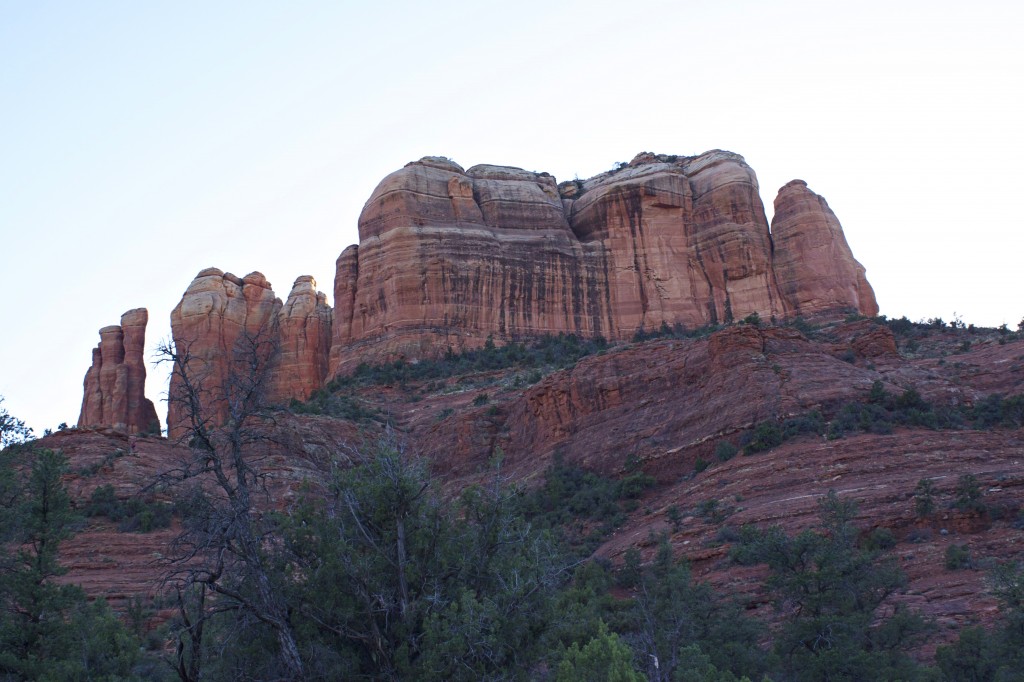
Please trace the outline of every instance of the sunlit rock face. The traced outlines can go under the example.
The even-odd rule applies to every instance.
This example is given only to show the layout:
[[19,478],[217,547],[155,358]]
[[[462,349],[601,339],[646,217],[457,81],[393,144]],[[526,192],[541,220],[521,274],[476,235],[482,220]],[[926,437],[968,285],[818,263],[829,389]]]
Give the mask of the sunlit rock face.
[[847,243],[841,225],[823,197],[812,192],[803,180],[793,180],[780,189],[774,203],[775,211],[772,223],[772,236],[775,247],[774,267],[779,287],[791,314],[807,315],[843,308],[868,316],[878,315],[878,307],[873,291],[865,276],[865,269],[854,257]]
[[254,363],[266,369],[262,385],[257,388],[265,404],[285,403],[292,399],[304,400],[326,382],[330,345],[332,312],[323,293],[316,290],[316,281],[308,275],[297,278],[285,303],[278,298],[264,275],[256,271],[242,278],[215,268],[209,268],[200,272],[189,286],[171,315],[172,338],[179,357],[187,358],[188,378],[194,383],[187,385],[180,371],[172,371],[169,396],[168,421],[169,435],[175,439],[185,432],[190,417],[183,401],[190,391],[200,399],[199,410],[218,424],[229,419],[233,394],[244,389]]
[[160,433],[160,424],[153,403],[145,397],[146,366],[144,357],[145,331],[148,321],[148,311],[144,308],[129,310],[121,316],[120,324],[100,328],[100,344],[93,350],[92,363],[84,378],[84,396],[78,424],[79,428],[94,427],[108,427],[131,434],[142,433]]
[[581,243],[570,228],[555,181],[550,175],[496,166],[476,166],[467,171],[449,160],[429,157],[409,165],[383,179],[366,204],[359,221],[360,245],[346,250],[338,260],[335,287],[335,312],[331,359],[332,372],[362,360],[398,354],[420,357],[450,348],[457,351],[483,344],[489,335],[499,339],[566,331],[607,335],[610,316],[605,269],[608,264],[600,244]]
[[605,287],[613,311],[607,326],[610,337],[629,338],[639,329],[655,329],[664,323],[697,326],[740,318],[755,312],[767,317],[784,313],[772,275],[770,238],[755,174],[739,155],[716,150],[696,157],[677,157],[640,154],[625,168],[587,180],[566,204],[573,231],[582,240],[598,244],[607,264]]
[[[254,361],[269,363],[277,337],[277,315],[281,306],[266,278],[258,271],[241,278],[214,268],[207,268],[196,276],[171,314],[172,338],[178,355],[185,363],[185,374],[177,366],[172,370],[168,398],[168,429],[171,439],[183,435],[193,412],[223,424],[228,420],[232,394],[241,389],[242,370],[250,353]],[[197,407],[187,407],[194,396]]]
[[823,201],[815,214],[809,201],[785,204],[774,249],[755,173],[738,154],[716,150],[693,157],[641,154],[624,166],[589,179],[557,184],[549,174],[484,164],[467,170],[443,157],[425,157],[384,178],[367,201],[359,220],[360,243],[345,250],[337,261],[330,374],[342,373],[360,362],[399,357],[415,358],[480,346],[490,337],[500,341],[547,333],[572,333],[622,339],[664,324],[694,326],[732,321],[756,312],[765,319],[852,309],[869,315],[877,311],[872,292],[843,238],[841,228]]

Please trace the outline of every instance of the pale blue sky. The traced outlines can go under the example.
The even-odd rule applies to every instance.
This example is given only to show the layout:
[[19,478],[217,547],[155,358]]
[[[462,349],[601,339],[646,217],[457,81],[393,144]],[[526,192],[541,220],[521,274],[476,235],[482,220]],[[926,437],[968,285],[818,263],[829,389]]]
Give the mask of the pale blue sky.
[[[1024,314],[1021,263],[1024,53],[1019,38],[1024,12],[1015,2],[632,2],[432,2],[355,3],[339,2],[56,2],[0,0],[0,232],[3,238],[0,392],[9,410],[39,430],[78,419],[83,377],[100,329],[134,306],[150,308],[149,347],[169,334],[168,314],[198,270],[212,265],[241,275],[260,269],[284,298],[296,276],[311,273],[330,296],[335,258],[356,236],[358,212],[378,181],[407,162],[428,154],[449,156],[464,166],[492,162],[551,172],[560,180],[593,175],[644,150],[688,155],[719,147],[743,154],[758,174],[768,214],[778,187],[801,177],[834,208],[886,314],[951,318],[954,312],[978,324],[1015,326]],[[160,401],[164,378],[152,372],[148,397]]]

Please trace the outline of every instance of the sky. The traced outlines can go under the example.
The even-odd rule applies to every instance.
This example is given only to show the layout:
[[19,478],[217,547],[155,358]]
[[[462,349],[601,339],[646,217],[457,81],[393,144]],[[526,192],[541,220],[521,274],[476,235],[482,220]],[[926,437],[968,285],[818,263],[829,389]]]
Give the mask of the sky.
[[[335,258],[357,240],[357,216],[379,180],[423,155],[445,155],[466,167],[485,162],[550,172],[560,181],[590,177],[643,151],[691,156],[715,148],[741,153],[757,174],[769,218],[777,188],[798,177],[829,202],[886,315],[1015,326],[1024,318],[1024,219],[1020,207],[1024,153],[1024,4],[1015,1],[757,2],[718,0],[547,2],[316,2],[181,2],[0,0],[0,391],[5,409],[40,431],[78,420],[83,380],[99,330],[136,306],[150,309],[146,354],[169,335],[169,314],[196,273],[211,265],[241,276],[258,269],[283,299],[298,275],[313,275],[331,300]],[[146,389],[163,421],[166,373],[151,369]]]

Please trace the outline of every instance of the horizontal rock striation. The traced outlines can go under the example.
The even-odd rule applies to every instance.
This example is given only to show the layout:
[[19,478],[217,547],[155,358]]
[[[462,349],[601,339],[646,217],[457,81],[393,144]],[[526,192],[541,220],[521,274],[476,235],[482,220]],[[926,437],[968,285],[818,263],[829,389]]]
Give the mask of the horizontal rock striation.
[[254,368],[259,368],[261,385],[257,388],[264,403],[280,403],[293,399],[306,399],[311,392],[323,386],[327,373],[332,311],[312,277],[302,276],[297,279],[285,303],[278,299],[264,275],[256,271],[243,278],[210,267],[197,274],[171,315],[172,338],[179,357],[185,364],[184,369],[176,367],[170,378],[168,425],[170,438],[180,438],[186,431],[192,411],[221,424],[229,418],[229,407],[239,392],[253,388],[247,384],[254,376]]
[[772,222],[772,238],[775,246],[774,267],[780,289],[792,314],[810,315],[846,307],[868,316],[877,315],[878,307],[872,289],[865,276],[865,269],[854,259],[838,220],[824,199],[810,190],[803,180],[794,180],[781,188],[774,204],[775,212]]
[[92,427],[108,427],[131,434],[160,432],[160,425],[153,402],[145,398],[146,369],[144,360],[145,330],[148,320],[148,311],[144,308],[129,310],[121,316],[120,325],[107,326],[99,330],[101,342],[92,352],[92,364],[84,378],[84,396],[78,424],[79,428]]
[[[172,338],[202,377],[205,394],[223,399],[241,343],[267,342],[265,362],[274,364],[265,395],[274,403],[302,398],[360,363],[405,358],[412,360],[482,346],[490,336],[499,342],[547,334],[566,333],[623,340],[664,325],[694,327],[737,320],[754,313],[766,319],[853,312],[876,315],[875,297],[827,204],[798,180],[783,187],[775,204],[774,231],[770,231],[754,172],[738,154],[716,150],[692,157],[640,154],[629,163],[592,178],[557,184],[552,175],[487,164],[465,169],[444,157],[426,157],[384,177],[367,201],[359,219],[359,244],[346,248],[336,261],[333,311],[310,277],[300,277],[283,305],[259,272],[240,278],[212,267],[198,274],[172,315]],[[170,429],[175,434],[184,417],[174,405],[182,382],[176,373],[171,380]]]
[[878,308],[861,266],[853,259],[838,222],[825,203],[802,185],[787,185],[780,194],[779,241],[773,243],[754,172],[738,154],[717,150],[693,157],[640,154],[627,165],[586,180],[557,184],[549,174],[487,165],[466,169],[445,158],[427,157],[385,177],[368,200],[359,219],[360,245],[347,248],[337,262],[330,373],[337,376],[360,362],[403,356],[411,358],[482,345],[488,337],[504,340],[546,333],[570,333],[621,339],[664,324],[694,326],[732,321],[754,313],[766,318],[848,311],[874,315]]

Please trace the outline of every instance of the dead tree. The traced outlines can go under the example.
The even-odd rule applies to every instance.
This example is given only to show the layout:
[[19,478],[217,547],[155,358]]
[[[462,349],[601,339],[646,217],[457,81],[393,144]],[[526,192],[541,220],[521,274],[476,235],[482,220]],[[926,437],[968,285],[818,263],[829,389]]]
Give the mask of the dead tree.
[[303,678],[303,665],[285,600],[273,583],[273,572],[268,560],[268,529],[264,515],[255,503],[261,495],[269,502],[261,463],[267,443],[268,425],[263,403],[277,351],[273,333],[265,329],[255,333],[241,332],[229,356],[227,372],[215,375],[184,344],[165,343],[158,351],[161,361],[171,362],[176,381],[167,399],[176,404],[185,421],[180,442],[188,447],[189,454],[178,466],[162,475],[163,482],[190,491],[194,496],[181,533],[174,544],[176,550],[166,579],[177,591],[183,630],[179,638],[178,655],[173,665],[183,682],[192,682],[201,675],[203,626],[214,614],[231,612],[269,627],[275,635],[285,679],[296,680]]

